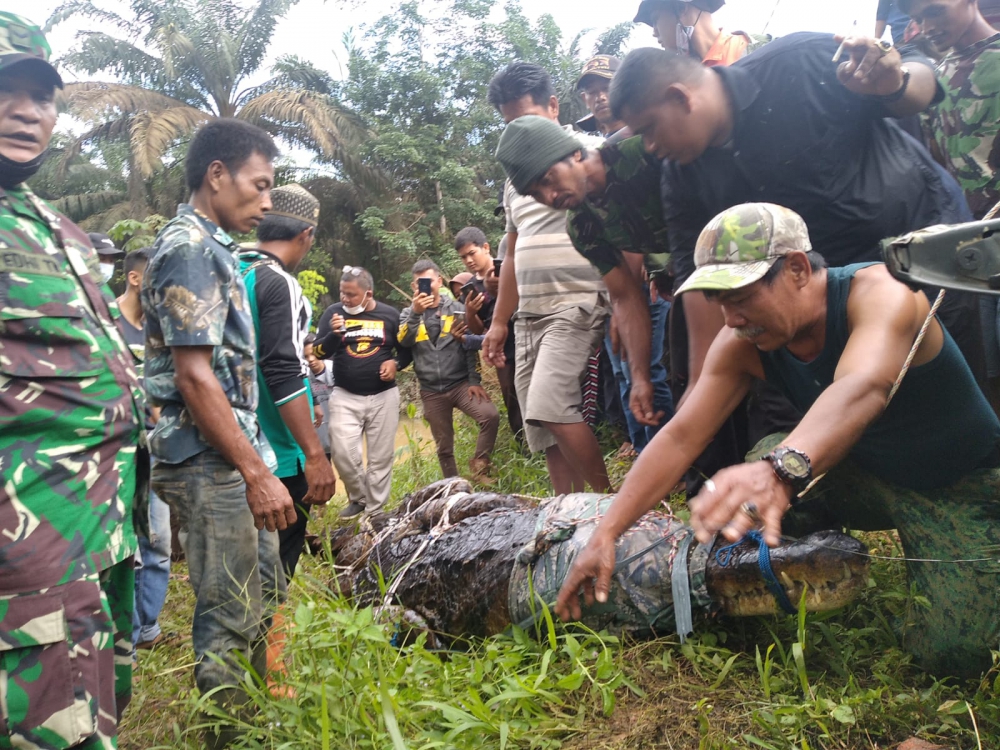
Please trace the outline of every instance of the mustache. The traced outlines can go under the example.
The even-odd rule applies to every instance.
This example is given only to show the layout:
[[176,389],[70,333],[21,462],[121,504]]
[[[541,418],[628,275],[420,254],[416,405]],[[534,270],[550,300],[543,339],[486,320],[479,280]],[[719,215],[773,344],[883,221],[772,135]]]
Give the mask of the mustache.
[[764,327],[748,325],[748,326],[737,327],[733,329],[737,339],[746,340],[752,339],[763,334],[765,331]]

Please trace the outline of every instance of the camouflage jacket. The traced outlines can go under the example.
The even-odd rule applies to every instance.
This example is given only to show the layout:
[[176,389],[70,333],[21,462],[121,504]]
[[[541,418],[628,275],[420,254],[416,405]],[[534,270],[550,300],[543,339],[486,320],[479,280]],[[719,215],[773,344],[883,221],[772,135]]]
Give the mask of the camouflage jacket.
[[930,111],[926,124],[934,155],[958,181],[962,188],[974,217],[980,220],[1000,199],[1000,69],[1000,34],[996,34],[968,48],[948,55],[938,66],[937,73],[945,94],[939,105]]
[[256,340],[250,306],[236,256],[239,247],[225,231],[186,204],[179,205],[177,216],[160,231],[154,244],[152,256],[144,275],[141,297],[145,321],[146,344],[145,385],[150,402],[161,408],[161,416],[149,440],[153,460],[175,465],[211,448],[196,426],[175,383],[175,364],[170,348],[177,346],[212,346],[212,368],[234,412],[235,420],[251,443],[273,469],[273,454],[259,431],[257,418],[258,390],[256,371]]
[[100,275],[97,256],[84,232],[52,210],[25,187],[0,192],[0,477],[0,595],[29,592],[58,585],[105,569],[133,555],[137,547],[132,515],[137,499],[144,500],[148,465],[142,421],[144,402],[130,354],[115,322],[120,313]]
[[643,254],[646,268],[651,277],[665,273],[669,262],[667,229],[663,217],[660,199],[660,163],[644,151],[640,136],[636,136],[620,142],[603,144],[598,150],[606,171],[606,185],[604,195],[598,200],[589,199],[568,213],[567,231],[576,249],[593,264],[603,277],[621,263],[623,251]]

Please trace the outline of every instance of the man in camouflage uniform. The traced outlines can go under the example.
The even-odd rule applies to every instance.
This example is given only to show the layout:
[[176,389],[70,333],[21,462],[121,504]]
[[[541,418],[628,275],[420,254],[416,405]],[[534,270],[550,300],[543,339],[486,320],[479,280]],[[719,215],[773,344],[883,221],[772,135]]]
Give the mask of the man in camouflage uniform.
[[132,561],[137,545],[132,519],[133,509],[146,490],[141,468],[148,465],[142,423],[143,401],[128,349],[115,324],[119,311],[102,279],[96,254],[85,233],[36,197],[24,183],[41,165],[56,119],[54,92],[63,82],[48,60],[51,51],[39,28],[21,17],[0,12],[0,477],[0,748],[115,748],[118,720],[130,697],[133,578]]
[[[636,464],[561,589],[557,610],[562,617],[579,616],[578,590],[604,601],[614,563],[614,540],[662,499],[757,378],[776,384],[805,414],[792,433],[770,440],[746,463],[719,471],[691,503],[693,528],[703,545],[720,531],[732,542],[762,522],[768,545],[777,546],[782,530],[793,535],[842,526],[865,530],[898,529],[910,579],[931,607],[915,612],[902,641],[922,666],[935,672],[974,676],[990,666],[990,650],[1000,646],[1000,564],[996,563],[1000,539],[1000,426],[950,334],[930,313],[928,299],[892,278],[882,263],[863,263],[831,269],[812,248],[804,222],[796,213],[774,204],[749,203],[726,210],[713,219],[696,240],[695,271],[681,289],[706,291],[721,307],[727,325],[712,344],[702,375],[675,417],[659,433]],[[914,342],[912,364],[903,369]],[[918,341],[918,333],[927,321],[926,335]],[[964,560],[956,565],[927,562]]]
[[[285,595],[285,578],[279,562],[277,530],[295,521],[295,510],[286,488],[272,473],[277,464],[257,421],[256,341],[247,292],[235,258],[238,247],[227,231],[251,232],[271,207],[270,194],[276,149],[268,134],[240,120],[216,119],[203,126],[191,141],[185,164],[186,179],[193,197],[158,234],[141,292],[146,338],[145,384],[150,399],[162,412],[149,441],[153,458],[153,488],[177,516],[196,602],[193,624],[196,683],[203,693],[222,687],[212,696],[220,705],[239,706],[247,700],[239,686],[245,658],[262,677],[265,671],[265,637],[274,607]],[[205,738],[209,745],[225,744],[230,737],[209,732]]]
[[[983,17],[975,0],[902,0],[899,5],[920,25],[921,31],[943,52],[948,52],[935,71],[944,91],[944,98],[926,114],[926,126],[933,153],[962,187],[974,218],[981,219],[1000,199],[1000,74],[1000,34]],[[933,3],[934,13],[927,12]]]

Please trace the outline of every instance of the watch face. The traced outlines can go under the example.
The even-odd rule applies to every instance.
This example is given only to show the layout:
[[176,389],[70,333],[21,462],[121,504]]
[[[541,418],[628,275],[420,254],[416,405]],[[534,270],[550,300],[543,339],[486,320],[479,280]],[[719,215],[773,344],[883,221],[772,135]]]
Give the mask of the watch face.
[[798,479],[806,478],[809,474],[809,466],[804,458],[797,453],[789,451],[783,454],[779,460],[783,469],[790,475]]

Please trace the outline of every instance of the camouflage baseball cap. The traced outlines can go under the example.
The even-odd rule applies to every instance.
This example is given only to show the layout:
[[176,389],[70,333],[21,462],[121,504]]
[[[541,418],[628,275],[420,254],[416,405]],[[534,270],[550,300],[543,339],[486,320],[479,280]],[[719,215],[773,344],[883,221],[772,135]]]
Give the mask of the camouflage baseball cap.
[[265,216],[279,216],[298,220],[315,227],[318,222],[320,210],[320,202],[315,197],[299,184],[292,183],[271,190],[272,209]]
[[745,203],[725,210],[713,218],[700,234],[695,247],[694,259],[697,269],[678,290],[677,294],[692,290],[706,290],[725,291],[741,288],[760,280],[778,259],[793,251],[810,252],[812,248],[805,223],[797,213],[784,207],[768,203]]
[[9,12],[0,12],[0,73],[16,65],[26,70],[31,70],[45,82],[62,89],[63,82],[59,74],[49,61],[51,49],[40,28],[27,19]]

